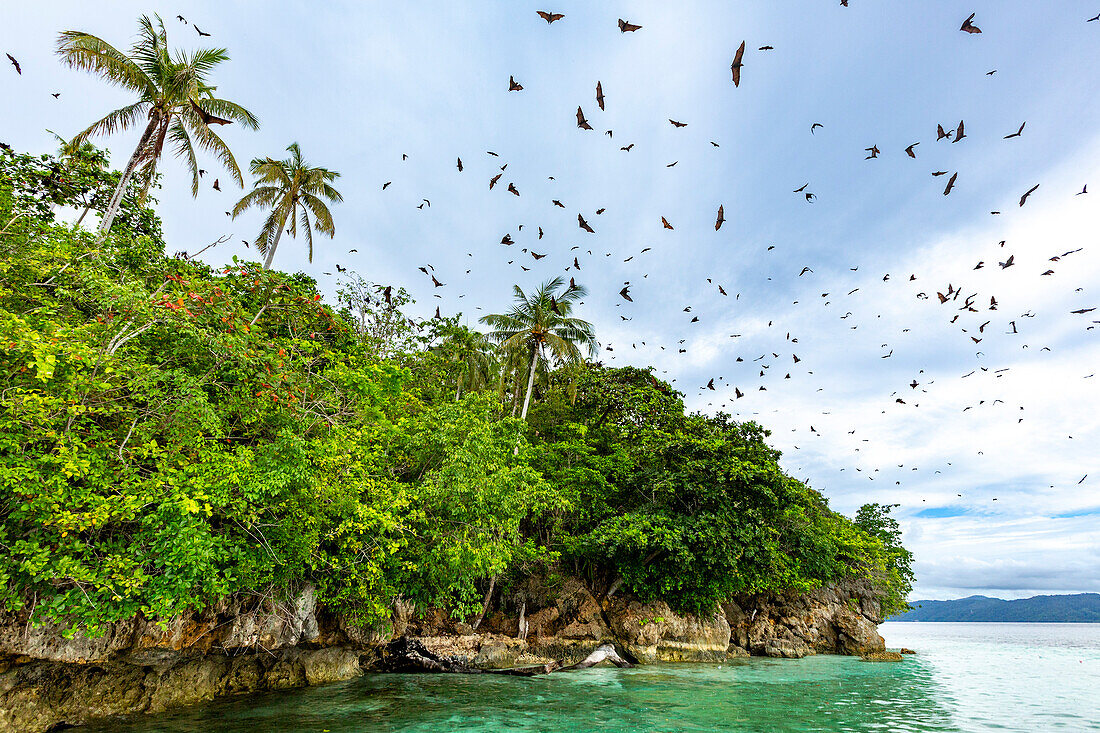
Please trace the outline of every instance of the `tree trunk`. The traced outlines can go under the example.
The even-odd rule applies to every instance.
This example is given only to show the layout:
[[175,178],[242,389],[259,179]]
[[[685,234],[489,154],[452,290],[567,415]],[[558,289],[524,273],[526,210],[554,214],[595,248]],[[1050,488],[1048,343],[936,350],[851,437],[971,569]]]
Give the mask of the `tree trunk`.
[[149,122],[122,175],[103,216],[96,241],[97,248],[104,241],[116,217],[127,185],[144,153],[159,120],[155,116]]
[[532,355],[529,373],[528,385],[521,415],[521,420],[526,420],[533,390],[538,353],[539,346],[536,344],[532,349]]
[[81,214],[76,221],[74,226],[79,226],[91,208],[90,204],[84,208]]
[[546,664],[512,669],[486,669],[471,667],[452,658],[441,657],[430,651],[419,640],[400,637],[387,645],[381,652],[380,669],[387,672],[434,672],[476,674],[491,674],[521,676],[533,676],[562,671],[573,671],[587,669],[607,660],[619,668],[630,668],[632,664],[618,655],[613,646],[609,644],[600,646],[579,663],[566,666],[561,659]]
[[462,379],[462,375],[460,374],[457,379],[456,395],[455,400],[456,404],[459,401],[461,393]]
[[514,376],[512,407],[511,416],[515,417],[519,407],[519,398],[521,387],[521,383],[519,379],[518,369],[517,372]]
[[266,256],[263,266],[263,270],[270,270],[272,261],[283,231],[283,225],[285,225],[285,220],[280,225],[274,241],[268,245]]
[[498,576],[494,575],[491,579],[488,591],[485,595],[481,611],[472,626],[475,631],[486,616]]
[[526,608],[526,602],[523,601],[519,612],[518,625],[518,633],[517,635],[520,640],[525,640],[528,632],[528,623],[525,616]]

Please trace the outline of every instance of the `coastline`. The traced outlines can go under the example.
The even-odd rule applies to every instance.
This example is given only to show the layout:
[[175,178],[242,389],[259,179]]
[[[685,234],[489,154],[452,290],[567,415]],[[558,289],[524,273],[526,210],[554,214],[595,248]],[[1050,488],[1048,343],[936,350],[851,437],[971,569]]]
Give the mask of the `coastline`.
[[570,578],[556,591],[550,602],[523,615],[493,611],[476,631],[436,610],[418,613],[403,603],[395,604],[388,633],[358,628],[316,605],[310,588],[283,608],[227,601],[210,610],[161,625],[138,620],[114,624],[94,640],[78,634],[66,639],[60,627],[28,627],[13,617],[0,624],[0,732],[36,732],[130,714],[155,713],[247,693],[290,689],[349,679],[382,667],[388,644],[400,638],[417,639],[434,653],[479,668],[506,668],[559,660],[575,664],[600,645],[611,643],[627,659],[642,665],[663,662],[718,662],[751,656],[795,659],[814,654],[862,655],[886,650],[877,628],[882,619],[876,587],[867,580],[852,580],[806,593],[759,594],[732,599],[706,617],[673,612],[665,602],[644,603],[628,596],[599,602],[585,585]]

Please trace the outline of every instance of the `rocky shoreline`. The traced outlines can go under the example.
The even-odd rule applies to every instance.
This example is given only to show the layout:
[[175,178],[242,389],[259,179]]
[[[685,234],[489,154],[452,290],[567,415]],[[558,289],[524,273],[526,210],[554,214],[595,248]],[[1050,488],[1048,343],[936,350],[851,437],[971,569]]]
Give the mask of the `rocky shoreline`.
[[431,651],[482,668],[504,668],[560,660],[577,663],[602,644],[611,644],[631,662],[713,662],[752,655],[793,658],[819,653],[866,655],[886,649],[876,626],[883,621],[877,588],[868,580],[851,580],[805,593],[760,594],[737,597],[706,616],[676,613],[664,602],[644,603],[625,595],[600,602],[580,581],[567,579],[552,590],[529,594],[543,602],[525,602],[518,613],[491,613],[476,630],[435,610],[420,614],[404,603],[395,603],[389,631],[365,630],[319,607],[309,587],[290,603],[229,599],[198,614],[176,618],[162,625],[139,618],[109,625],[102,636],[90,639],[78,633],[67,639],[60,627],[27,625],[26,620],[12,615],[0,620],[0,732],[43,732],[119,715],[160,712],[236,694],[293,688],[347,679],[377,668],[389,642],[402,637],[415,638]]

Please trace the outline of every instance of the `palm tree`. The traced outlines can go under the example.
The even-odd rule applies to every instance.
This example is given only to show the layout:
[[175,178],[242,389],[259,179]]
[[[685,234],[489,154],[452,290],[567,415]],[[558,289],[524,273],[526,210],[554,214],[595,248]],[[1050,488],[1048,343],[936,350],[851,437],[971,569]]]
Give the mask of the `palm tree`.
[[576,363],[583,360],[580,347],[587,347],[590,355],[595,356],[597,345],[592,326],[589,322],[570,316],[574,303],[588,293],[583,286],[569,286],[559,296],[558,292],[565,280],[559,276],[543,285],[528,297],[518,285],[514,286],[515,303],[509,313],[485,315],[480,321],[493,328],[488,337],[508,351],[525,351],[529,359],[527,387],[520,419],[525,420],[528,412],[537,368],[540,362],[547,359],[547,351],[558,363]]
[[229,58],[226,49],[204,49],[188,54],[182,51],[170,52],[162,19],[156,15],[156,25],[145,15],[139,19],[140,32],[128,56],[96,36],[80,31],[64,31],[58,38],[57,53],[70,68],[94,72],[113,84],[136,94],[137,101],[113,111],[77,135],[69,145],[77,149],[91,136],[131,129],[147,118],[144,131],[122,174],[101,221],[98,242],[105,238],[117,214],[122,197],[132,176],[138,175],[142,185],[141,201],[145,200],[166,141],[170,140],[176,156],[184,158],[192,175],[192,195],[197,196],[200,176],[195,150],[195,142],[203,150],[213,154],[237,182],[243,186],[242,174],[227,144],[210,127],[214,124],[226,125],[236,121],[252,129],[258,128],[258,120],[251,112],[232,102],[214,97],[215,87],[209,83],[210,71]]
[[312,229],[333,237],[335,232],[332,217],[322,197],[330,202],[342,202],[342,195],[329,184],[341,175],[322,167],[309,166],[303,159],[297,142],[286,147],[291,157],[278,162],[269,157],[253,159],[250,169],[256,179],[253,190],[247,193],[236,205],[233,212],[233,219],[252,206],[269,207],[271,211],[255,242],[260,253],[266,255],[263,269],[269,269],[282,234],[289,220],[289,233],[296,238],[299,223],[304,230],[308,246],[308,256],[311,263],[313,252]]
[[432,348],[458,367],[455,401],[459,401],[464,384],[468,392],[485,386],[489,381],[494,359],[493,347],[484,334],[462,326],[453,327],[440,344]]

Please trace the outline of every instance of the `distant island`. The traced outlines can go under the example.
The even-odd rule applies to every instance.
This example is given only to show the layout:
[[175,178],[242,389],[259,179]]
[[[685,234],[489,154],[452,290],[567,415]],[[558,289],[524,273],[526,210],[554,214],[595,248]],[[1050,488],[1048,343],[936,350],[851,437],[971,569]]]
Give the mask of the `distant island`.
[[961,622],[1019,622],[1042,623],[1100,623],[1100,594],[1085,593],[1069,595],[1042,595],[1024,599],[1006,600],[977,595],[955,600],[944,601],[924,600],[911,602],[912,610],[892,616],[888,621]]

